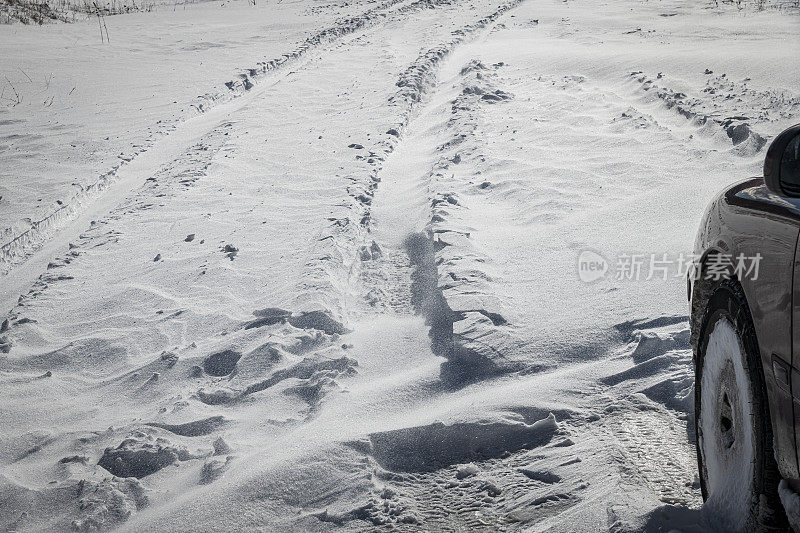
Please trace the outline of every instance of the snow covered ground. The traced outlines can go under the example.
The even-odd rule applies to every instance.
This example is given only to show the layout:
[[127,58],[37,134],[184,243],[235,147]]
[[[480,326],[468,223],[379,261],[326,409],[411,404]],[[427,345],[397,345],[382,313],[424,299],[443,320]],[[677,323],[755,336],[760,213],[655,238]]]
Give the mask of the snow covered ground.
[[[294,2],[189,4],[106,18],[111,42],[101,44],[97,21],[0,28],[0,266],[0,526],[10,531],[414,530],[451,531],[705,531],[693,442],[693,378],[680,254],[689,254],[703,207],[720,187],[760,172],[765,143],[800,114],[800,15],[792,5],[579,0],[399,0],[351,2],[300,0]],[[591,283],[580,280],[577,258],[588,250],[607,260],[607,275]],[[633,255],[643,260],[640,277],[622,268]],[[667,254],[667,271],[649,263]]]

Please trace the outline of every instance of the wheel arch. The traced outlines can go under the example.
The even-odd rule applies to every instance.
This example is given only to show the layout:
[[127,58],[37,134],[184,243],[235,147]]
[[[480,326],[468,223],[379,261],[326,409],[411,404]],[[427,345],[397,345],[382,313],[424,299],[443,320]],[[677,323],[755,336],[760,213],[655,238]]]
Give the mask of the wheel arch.
[[691,287],[690,340],[695,356],[695,364],[697,357],[698,341],[705,318],[708,302],[720,284],[726,279],[734,279],[741,287],[746,301],[748,296],[742,284],[730,266],[726,268],[723,275],[718,279],[713,279],[707,275],[709,263],[716,257],[732,253],[722,248],[729,248],[726,243],[720,243],[724,246],[715,246],[707,249],[699,259],[695,262],[694,271],[690,273],[691,279]]

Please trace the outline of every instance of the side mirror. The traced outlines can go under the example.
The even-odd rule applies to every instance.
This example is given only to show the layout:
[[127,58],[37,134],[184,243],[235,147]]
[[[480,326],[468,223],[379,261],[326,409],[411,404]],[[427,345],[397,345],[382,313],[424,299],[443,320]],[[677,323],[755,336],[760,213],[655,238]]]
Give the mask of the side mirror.
[[780,196],[800,198],[800,123],[781,132],[773,141],[767,151],[764,164],[764,178],[766,187],[772,192]]

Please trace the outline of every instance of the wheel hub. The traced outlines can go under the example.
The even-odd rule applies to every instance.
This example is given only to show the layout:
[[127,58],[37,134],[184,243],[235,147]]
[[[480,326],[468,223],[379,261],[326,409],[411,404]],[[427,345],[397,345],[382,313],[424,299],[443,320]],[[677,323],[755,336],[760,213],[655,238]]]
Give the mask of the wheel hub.
[[722,450],[731,450],[734,446],[737,440],[737,431],[739,425],[736,420],[738,409],[738,400],[737,396],[734,370],[732,364],[729,360],[723,369],[716,400],[717,404],[718,422],[717,428],[719,442]]

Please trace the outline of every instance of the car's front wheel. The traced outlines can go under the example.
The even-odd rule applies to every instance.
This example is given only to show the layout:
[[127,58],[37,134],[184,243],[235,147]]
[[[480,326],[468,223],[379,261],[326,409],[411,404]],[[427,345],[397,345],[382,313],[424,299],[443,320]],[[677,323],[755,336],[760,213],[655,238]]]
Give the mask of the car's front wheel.
[[755,332],[741,287],[734,281],[726,281],[712,294],[706,311],[698,343],[695,389],[695,422],[701,487],[710,524],[723,530],[750,532],[787,530],[788,526],[778,495],[777,488],[780,478],[774,456],[768,406]]

